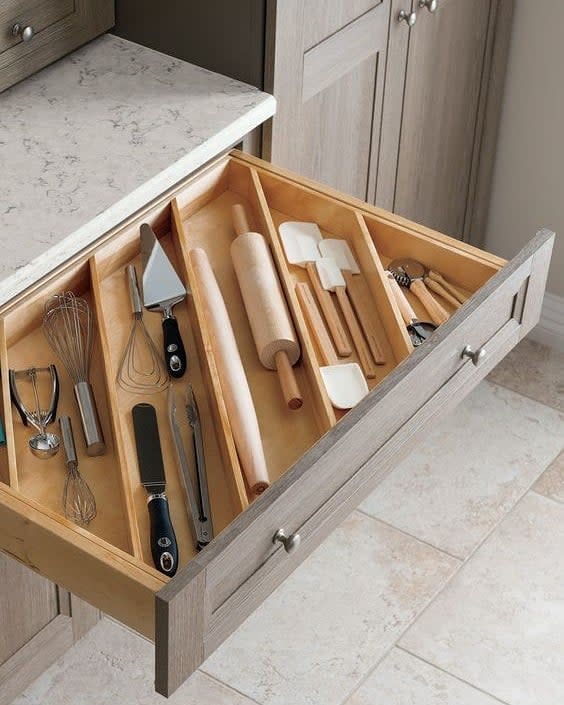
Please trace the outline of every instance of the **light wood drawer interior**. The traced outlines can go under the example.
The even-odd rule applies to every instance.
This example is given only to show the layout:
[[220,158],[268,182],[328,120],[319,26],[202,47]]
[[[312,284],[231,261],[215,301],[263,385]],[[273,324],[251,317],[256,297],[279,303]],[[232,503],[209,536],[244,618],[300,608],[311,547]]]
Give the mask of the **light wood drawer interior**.
[[21,37],[12,35],[12,28],[15,23],[19,23],[22,27],[31,26],[36,34],[62,19],[75,11],[75,0],[5,0],[0,7],[0,52],[5,50],[21,42]]
[[[116,375],[131,324],[131,308],[125,266],[134,262],[140,273],[139,224],[150,222],[179,274],[193,293],[175,309],[189,357],[189,372],[173,384],[180,394],[189,382],[193,383],[202,419],[214,531],[217,536],[254,502],[241,468],[210,343],[209,327],[199,303],[199,288],[188,255],[191,248],[202,247],[207,252],[227,306],[256,407],[271,483],[275,484],[321,440],[329,445],[333,428],[344,418],[360,424],[377,410],[372,402],[396,387],[400,395],[407,393],[401,377],[429,358],[432,339],[414,353],[384,271],[391,258],[408,255],[437,270],[470,295],[483,288],[504,265],[504,261],[446,237],[272,169],[259,161],[235,155],[222,159],[90,249],[2,310],[0,342],[2,417],[7,433],[7,448],[0,451],[0,548],[146,635],[154,639],[154,597],[165,585],[184,584],[187,578],[181,574],[170,580],[154,569],[151,559],[145,489],[140,485],[130,408],[143,399],[116,385]],[[296,297],[295,284],[305,280],[305,271],[286,262],[277,229],[285,220],[316,221],[324,234],[348,240],[358,258],[377,328],[381,332],[386,361],[368,383],[373,393],[349,413],[332,408],[319,373],[320,358]],[[230,207],[243,202],[254,228],[268,240],[303,350],[295,370],[304,398],[303,408],[292,412],[284,406],[276,373],[263,368],[259,362],[228,250],[234,237]],[[32,457],[26,445],[30,430],[24,427],[9,401],[8,369],[51,364],[58,365],[61,383],[60,412],[72,416],[82,472],[95,493],[99,514],[87,529],[77,527],[62,516],[61,497],[65,471],[62,453],[46,461]],[[87,297],[95,313],[97,328],[92,380],[108,448],[105,456],[90,459],[85,455],[71,381],[45,340],[40,324],[47,297],[68,290]],[[179,543],[181,569],[205,559],[196,552],[167,420],[167,392],[146,398],[157,410],[172,517]],[[452,337],[453,354],[431,384],[422,386],[415,412],[463,365],[456,329],[464,330],[464,309],[472,313],[473,298],[435,333],[443,350]],[[237,569],[223,582],[216,572],[213,599],[218,610],[233,591],[258,569],[274,551],[270,536],[264,536],[264,554],[242,555]],[[513,291],[495,302],[488,338],[512,318]],[[161,315],[146,312],[143,319],[156,341],[161,339]],[[318,496],[319,507],[296,513],[297,526],[306,523],[329,496]],[[381,418],[381,433],[394,435],[401,418]],[[351,463],[331,490],[332,496],[359,468]],[[418,299],[407,293],[420,318],[426,318]],[[446,300],[441,302],[451,313],[455,310]]]

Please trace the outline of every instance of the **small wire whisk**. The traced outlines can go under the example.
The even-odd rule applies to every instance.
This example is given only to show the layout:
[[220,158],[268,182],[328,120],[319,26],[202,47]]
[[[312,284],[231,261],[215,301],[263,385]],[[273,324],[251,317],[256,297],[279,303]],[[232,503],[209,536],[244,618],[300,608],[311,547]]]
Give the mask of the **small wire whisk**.
[[157,393],[167,388],[170,380],[166,366],[162,357],[147,329],[143,320],[143,310],[138,285],[136,271],[134,265],[129,265],[126,270],[129,286],[133,316],[133,321],[130,333],[120,364],[117,377],[118,384],[125,390],[139,394],[148,394]]
[[94,323],[90,307],[87,301],[71,292],[67,292],[52,296],[45,304],[43,322],[43,330],[51,346],[63,363],[74,384],[74,391],[80,414],[86,445],[86,451],[89,456],[102,455],[105,451],[105,445],[92,388],[89,380],[94,334]]
[[60,428],[66,455],[66,461],[67,469],[62,500],[63,510],[66,518],[82,526],[89,524],[97,514],[96,502],[93,494],[89,486],[80,473],[78,467],[78,463],[71,422],[69,416],[62,416],[59,420]]

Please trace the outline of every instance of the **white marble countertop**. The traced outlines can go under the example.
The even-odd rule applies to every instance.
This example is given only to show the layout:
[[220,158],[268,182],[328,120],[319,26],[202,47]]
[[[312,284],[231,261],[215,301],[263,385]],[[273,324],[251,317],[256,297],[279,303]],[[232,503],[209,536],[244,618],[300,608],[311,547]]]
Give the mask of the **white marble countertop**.
[[111,35],[105,35],[0,95],[0,304],[4,303],[194,170],[235,143],[276,111],[274,98],[250,86],[159,53]]

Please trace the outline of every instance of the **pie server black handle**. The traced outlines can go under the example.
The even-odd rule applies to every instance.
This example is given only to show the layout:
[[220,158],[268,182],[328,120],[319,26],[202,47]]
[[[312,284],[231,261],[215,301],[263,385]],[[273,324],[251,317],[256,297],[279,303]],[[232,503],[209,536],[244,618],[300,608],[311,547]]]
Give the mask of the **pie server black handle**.
[[157,420],[155,408],[151,404],[141,403],[133,406],[132,413],[136,447],[141,480],[148,494],[148,509],[150,520],[150,531],[151,551],[155,567],[165,575],[172,576],[176,573],[178,565],[178,549],[177,542],[169,511],[169,505],[165,490],[165,475]]
[[163,319],[162,324],[163,329],[164,349],[165,360],[169,374],[175,378],[179,378],[183,376],[187,367],[187,359],[184,346],[179,329],[178,323],[175,317],[171,316]]

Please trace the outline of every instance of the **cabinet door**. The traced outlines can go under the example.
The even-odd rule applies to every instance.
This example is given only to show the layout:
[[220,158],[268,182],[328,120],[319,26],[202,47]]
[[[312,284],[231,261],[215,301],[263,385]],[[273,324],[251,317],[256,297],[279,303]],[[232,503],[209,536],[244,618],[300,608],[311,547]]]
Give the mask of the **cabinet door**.
[[437,10],[432,13],[425,8],[419,8],[419,0],[414,0],[414,7],[417,11],[417,22],[410,32],[398,158],[394,206],[396,213],[455,237],[463,237],[473,170],[477,167],[477,145],[480,139],[481,105],[488,82],[484,72],[489,42],[490,11],[495,4],[488,0],[438,0]]
[[0,705],[7,705],[61,655],[97,621],[99,612],[24,566],[0,553]]
[[278,102],[278,112],[265,132],[264,153],[273,163],[284,166],[364,199],[369,198],[374,188],[391,0],[331,0],[321,3],[316,0],[284,0],[268,4],[267,52],[265,90],[273,92]]

